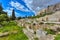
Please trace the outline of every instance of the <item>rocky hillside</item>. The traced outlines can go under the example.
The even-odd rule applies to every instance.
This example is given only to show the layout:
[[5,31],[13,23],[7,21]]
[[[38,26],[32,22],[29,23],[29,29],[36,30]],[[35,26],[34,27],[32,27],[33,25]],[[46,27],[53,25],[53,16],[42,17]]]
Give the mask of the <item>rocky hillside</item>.
[[43,9],[39,12],[38,11],[37,15],[42,15],[40,14],[46,13],[55,12],[60,10],[60,3],[56,3],[58,4],[48,6],[47,8]]

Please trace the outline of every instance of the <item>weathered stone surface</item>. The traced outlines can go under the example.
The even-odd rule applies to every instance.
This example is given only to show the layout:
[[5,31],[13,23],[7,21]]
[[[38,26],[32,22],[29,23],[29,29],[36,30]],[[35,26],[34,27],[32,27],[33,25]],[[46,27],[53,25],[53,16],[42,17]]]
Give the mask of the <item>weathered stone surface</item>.
[[39,12],[36,14],[38,15],[42,14],[46,12],[46,13],[58,11],[60,10],[60,3],[58,3],[54,5],[51,5],[48,7],[44,9],[43,9]]
[[4,37],[9,35],[10,34],[14,34],[18,33],[18,31],[14,31],[12,32],[8,32],[0,33],[0,37]]
[[9,35],[9,32],[4,32],[6,33],[0,33],[0,37],[3,37]]

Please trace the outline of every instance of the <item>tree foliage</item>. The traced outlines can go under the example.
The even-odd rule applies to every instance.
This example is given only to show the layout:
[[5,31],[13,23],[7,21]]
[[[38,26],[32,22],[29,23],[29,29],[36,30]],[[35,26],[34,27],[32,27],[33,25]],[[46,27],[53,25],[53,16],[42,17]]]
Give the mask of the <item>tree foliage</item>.
[[3,9],[1,3],[0,5],[0,13]]
[[2,6],[0,4],[0,22],[5,21],[9,20],[8,19],[7,12],[4,12]]
[[8,19],[7,15],[5,14],[1,14],[0,17],[0,21],[7,21]]
[[12,20],[15,20],[16,19],[15,14],[15,12],[13,8],[12,15]]

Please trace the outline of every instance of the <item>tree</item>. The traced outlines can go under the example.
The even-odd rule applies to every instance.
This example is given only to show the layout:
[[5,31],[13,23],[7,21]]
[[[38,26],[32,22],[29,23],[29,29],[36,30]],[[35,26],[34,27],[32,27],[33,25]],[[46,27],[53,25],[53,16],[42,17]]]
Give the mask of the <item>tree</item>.
[[0,5],[0,16],[2,14],[6,14],[7,16],[7,12],[4,12],[3,9],[1,2]]
[[2,13],[3,9],[1,3],[0,4],[0,16]]
[[49,4],[47,8],[47,13],[48,13],[52,10],[48,9],[50,8]]
[[5,14],[1,14],[0,17],[0,22],[3,21],[7,21],[8,20],[8,16]]
[[1,3],[0,4],[0,13],[3,9]]
[[16,19],[15,14],[14,8],[12,11],[12,20],[15,20]]
[[48,5],[47,9],[48,7],[48,11],[50,6]]
[[16,19],[20,20],[22,17],[21,16]]
[[6,13],[5,11],[4,13],[3,8],[0,2],[0,22],[3,21],[8,21],[7,11]]

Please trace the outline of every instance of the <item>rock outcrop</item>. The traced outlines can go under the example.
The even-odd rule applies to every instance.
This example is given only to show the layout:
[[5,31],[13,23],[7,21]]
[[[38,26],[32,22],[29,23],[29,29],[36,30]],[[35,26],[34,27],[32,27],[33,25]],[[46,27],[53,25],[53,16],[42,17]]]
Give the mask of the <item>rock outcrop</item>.
[[58,4],[48,6],[47,8],[43,9],[36,14],[39,15],[40,15],[44,13],[48,13],[53,12],[60,11],[60,3],[56,3]]

